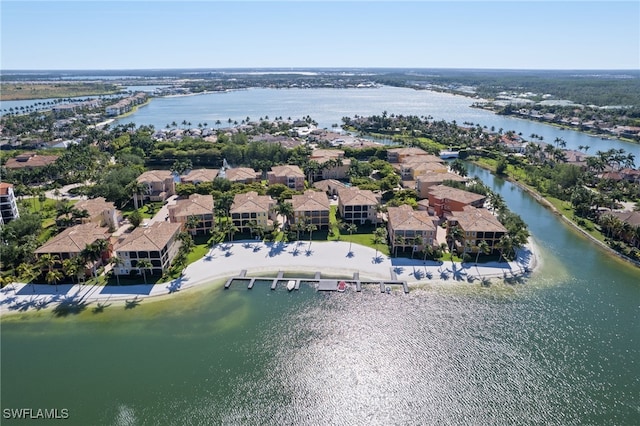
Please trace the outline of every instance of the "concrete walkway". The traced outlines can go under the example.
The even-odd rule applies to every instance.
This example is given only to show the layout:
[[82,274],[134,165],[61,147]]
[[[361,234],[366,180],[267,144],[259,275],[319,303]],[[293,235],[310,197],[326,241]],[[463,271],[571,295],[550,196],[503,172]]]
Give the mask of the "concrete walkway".
[[124,303],[138,302],[149,297],[167,296],[193,287],[205,285],[239,274],[244,268],[252,276],[280,271],[299,272],[320,272],[325,275],[350,277],[357,272],[361,279],[389,280],[394,273],[398,280],[404,280],[410,284],[431,283],[478,282],[483,279],[521,276],[537,266],[535,246],[532,242],[519,252],[518,258],[511,262],[493,262],[476,266],[472,263],[459,264],[448,261],[440,262],[403,258],[392,258],[383,255],[371,248],[343,241],[317,242],[268,243],[251,241],[241,241],[214,245],[204,257],[188,266],[181,277],[170,282],[152,285],[100,286],[63,284],[56,286],[15,283],[0,290],[0,315],[50,308],[62,303],[70,304],[109,303],[118,301]]

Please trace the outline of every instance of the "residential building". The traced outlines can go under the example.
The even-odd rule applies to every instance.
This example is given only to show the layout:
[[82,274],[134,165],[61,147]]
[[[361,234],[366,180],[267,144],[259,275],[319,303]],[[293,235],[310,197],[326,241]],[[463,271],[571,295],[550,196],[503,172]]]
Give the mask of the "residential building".
[[[45,254],[49,254],[57,256],[60,262],[80,255],[85,248],[98,240],[108,239],[110,236],[108,229],[95,223],[91,222],[84,224],[77,225],[65,229],[58,234],[51,238],[38,248],[34,252],[37,258]],[[111,245],[107,250],[101,254],[101,259],[97,262],[96,266],[106,259],[110,256]],[[60,263],[56,268],[62,268]]]
[[317,173],[312,176],[312,180],[314,181],[318,179],[347,179],[347,173],[351,164],[351,160],[347,158],[344,158],[344,151],[335,149],[315,149],[308,160],[317,162],[322,167]]
[[0,224],[5,224],[11,221],[11,220],[19,218],[19,213],[15,196],[12,184],[0,182]]
[[449,213],[463,210],[465,206],[472,206],[478,208],[482,208],[487,196],[443,185],[439,185],[429,188],[429,208],[433,210],[435,215],[442,217]]
[[146,186],[146,190],[142,195],[144,200],[155,201],[163,201],[175,194],[175,176],[170,170],[151,170],[143,173],[137,178],[137,182]]
[[77,210],[81,211],[86,210],[89,216],[81,219],[81,223],[93,222],[112,229],[116,228],[122,219],[121,212],[116,209],[114,202],[109,202],[103,197],[97,197],[97,198],[78,201],[73,207]]
[[189,231],[194,235],[202,234],[207,235],[213,227],[215,222],[214,217],[214,200],[212,195],[191,194],[187,199],[176,199],[175,204],[168,206],[169,214],[169,221],[173,223],[181,223],[186,230],[190,217],[198,218],[194,228]]
[[499,251],[498,243],[503,236],[507,234],[507,230],[492,213],[486,209],[467,206],[461,211],[452,212],[447,221],[447,233],[456,225],[462,232],[462,240],[456,243],[458,252],[467,251],[478,252],[478,244],[482,241],[486,241],[492,254]]
[[282,184],[292,189],[299,191],[304,190],[305,180],[305,175],[298,165],[284,165],[282,166],[274,166],[267,174],[267,178],[269,185],[278,184]]
[[260,180],[259,175],[254,169],[250,168],[242,167],[232,168],[226,169],[224,173],[224,177],[231,182],[238,183],[253,183]]
[[132,271],[139,272],[137,265],[140,260],[147,259],[153,266],[146,270],[156,274],[162,273],[168,269],[178,252],[181,243],[177,237],[182,229],[182,223],[156,222],[146,226],[139,226],[129,233],[123,235],[115,244],[114,252],[120,263],[113,269],[117,275],[129,275]]
[[337,195],[339,190],[348,187],[343,183],[334,179],[330,179],[326,180],[322,180],[314,183],[313,186],[314,188],[319,189],[323,191],[328,195],[332,196]]
[[434,172],[444,173],[448,172],[448,167],[439,157],[431,155],[419,155],[421,156],[410,157],[406,158],[404,162],[400,163],[394,163],[393,165],[394,169],[398,172],[403,180],[414,180],[419,176],[427,173]]
[[[397,248],[404,250],[408,248],[417,251],[422,250],[426,245],[435,246],[437,245],[436,235],[437,229],[434,221],[434,217],[429,215],[427,211],[414,210],[410,205],[402,205],[397,207],[388,207],[387,212],[388,220],[387,224],[388,232],[393,251]],[[422,243],[416,242],[418,236],[422,239]]]
[[199,169],[195,169],[190,171],[184,175],[181,176],[181,181],[182,183],[198,185],[198,184],[206,182],[212,182],[219,174],[219,169],[210,169],[203,168]]
[[387,161],[391,163],[403,163],[406,159],[410,157],[421,156],[430,156],[432,155],[418,147],[407,147],[405,148],[399,148],[389,149],[387,152]]
[[468,179],[457,174],[448,172],[443,173],[439,172],[428,172],[417,177],[415,184],[415,188],[420,199],[425,199],[429,197],[429,191],[431,187],[439,185],[445,181],[466,182]]
[[329,200],[324,192],[310,190],[306,190],[302,195],[293,195],[291,203],[294,211],[293,220],[293,224],[304,223],[308,223],[316,225],[318,229],[328,229],[330,222],[329,218],[330,210],[330,204]]
[[348,222],[359,222],[361,225],[367,222],[375,224],[379,222],[377,210],[381,197],[369,190],[364,190],[354,187],[347,187],[338,191],[338,210],[343,221]]
[[60,157],[56,155],[41,155],[34,152],[25,152],[13,158],[8,159],[5,164],[5,168],[10,169],[20,169],[24,168],[29,169],[44,167],[48,165],[52,164]]
[[276,201],[270,196],[263,196],[259,195],[254,191],[241,194],[236,194],[230,212],[233,223],[240,231],[250,230],[252,222],[263,229],[267,229],[273,226],[273,221],[275,218],[275,209]]

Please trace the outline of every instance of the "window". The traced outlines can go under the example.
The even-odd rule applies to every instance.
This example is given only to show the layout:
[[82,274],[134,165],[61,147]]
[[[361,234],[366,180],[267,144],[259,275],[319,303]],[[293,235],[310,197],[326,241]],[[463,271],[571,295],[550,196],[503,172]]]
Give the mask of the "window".
[[129,255],[131,259],[137,259],[138,257],[137,252],[133,251],[129,252]]

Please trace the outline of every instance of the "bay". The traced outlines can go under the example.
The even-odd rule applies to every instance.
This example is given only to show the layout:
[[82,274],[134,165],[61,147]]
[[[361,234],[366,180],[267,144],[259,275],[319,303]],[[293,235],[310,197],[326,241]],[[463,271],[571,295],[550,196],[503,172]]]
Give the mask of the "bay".
[[547,124],[511,117],[497,115],[489,111],[470,107],[477,99],[440,92],[384,86],[379,88],[359,89],[255,89],[184,96],[156,98],[130,115],[116,120],[115,124],[153,125],[158,130],[175,121],[179,126],[183,121],[190,122],[194,128],[199,122],[213,128],[229,126],[229,120],[240,122],[248,117],[252,120],[280,117],[298,119],[309,115],[318,123],[318,127],[331,129],[334,124],[341,125],[343,117],[380,115],[385,111],[390,114],[429,116],[436,120],[454,121],[460,125],[467,122],[506,132],[512,130],[529,140],[531,134],[541,135],[546,143],[553,143],[556,137],[565,140],[568,149],[576,149],[580,146],[590,146],[588,153],[593,154],[598,150],[622,149],[640,159],[640,145],[615,139],[606,140],[573,130],[564,130]]
[[[274,291],[258,284],[251,292],[238,286],[224,291],[221,282],[181,294],[167,301],[144,301],[133,310],[109,305],[103,312],[84,311],[78,315],[56,317],[49,312],[2,318],[1,346],[2,376],[0,401],[3,408],[68,408],[74,424],[233,424],[334,424],[357,425],[425,424],[565,425],[640,424],[640,365],[640,271],[606,254],[575,232],[519,188],[471,165],[468,174],[478,177],[503,196],[508,206],[527,222],[540,251],[541,268],[525,282],[484,287],[465,283],[428,283],[408,294],[383,295],[373,290],[326,295],[304,286],[298,292]],[[274,101],[270,109],[260,109],[265,96],[278,97],[291,91],[248,91],[167,99],[187,100],[241,94],[255,111],[241,113],[240,104],[215,113],[215,117],[271,116],[297,112],[331,124],[335,114],[307,90],[294,91],[307,97],[296,108],[286,109]],[[438,93],[428,114],[438,118],[436,105],[460,101]],[[345,91],[334,91],[333,105],[349,105]],[[365,116],[373,101],[368,99],[353,107]],[[378,105],[390,113],[403,113],[392,106]],[[179,103],[165,112],[184,113]],[[303,109],[305,102],[314,103],[317,109]],[[154,99],[141,113],[164,99]],[[358,96],[373,96],[374,91],[362,91]],[[184,118],[197,124],[198,118]],[[459,124],[469,118],[457,117]]]

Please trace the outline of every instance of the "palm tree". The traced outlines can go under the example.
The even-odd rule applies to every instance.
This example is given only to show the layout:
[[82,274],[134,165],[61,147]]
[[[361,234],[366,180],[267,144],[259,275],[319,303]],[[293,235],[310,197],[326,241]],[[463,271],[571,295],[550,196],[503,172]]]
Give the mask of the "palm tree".
[[143,205],[144,198],[142,197],[139,201],[139,196],[147,192],[148,189],[146,185],[136,180],[134,180],[126,186],[125,190],[133,196],[134,202],[134,206],[136,210],[139,208],[138,202],[140,201],[140,206],[144,206]]
[[70,258],[68,259],[64,259],[62,262],[62,266],[64,274],[70,278],[71,278],[73,284],[74,280],[74,276],[77,276],[80,267],[78,263],[75,258]]
[[58,291],[57,284],[60,279],[62,279],[62,274],[60,271],[56,270],[49,270],[46,275],[46,279],[49,285],[50,284],[54,284],[56,289],[56,293]]
[[416,248],[424,245],[424,240],[422,236],[423,235],[417,234],[413,240],[412,247],[412,260],[414,257],[414,253],[415,255]]
[[187,229],[192,234],[190,235],[195,235],[196,233],[195,229],[197,228],[200,223],[200,219],[197,216],[191,215],[187,218],[185,225]]
[[375,257],[377,260],[378,256],[378,244],[382,244],[386,241],[388,236],[386,228],[382,227],[375,229],[373,241],[376,251]]
[[451,259],[453,262],[453,250],[455,242],[459,241],[463,238],[463,233],[461,229],[457,226],[453,226],[449,229],[447,237],[450,241],[451,246],[449,250],[450,250]]
[[147,284],[146,273],[146,269],[150,270],[153,266],[151,262],[147,259],[139,259],[136,265],[138,271],[142,271],[145,284]]
[[503,258],[507,259],[506,255],[504,254],[509,254],[513,249],[513,242],[510,236],[506,235],[505,235],[499,240],[498,245],[499,249],[500,247],[500,254],[499,263]]
[[484,240],[483,240],[479,242],[477,247],[478,249],[475,262],[476,266],[477,266],[480,253],[487,254],[489,254],[490,250],[490,247],[488,243]]
[[278,214],[284,217],[284,220],[283,225],[287,223],[288,223],[289,219],[293,214],[294,213],[293,206],[290,202],[282,201],[284,202],[278,202],[275,209],[277,214]]
[[394,256],[397,257],[397,250],[398,246],[404,246],[405,242],[406,241],[404,236],[400,235],[395,235],[394,240]]
[[118,257],[117,256],[113,256],[109,258],[109,262],[112,266],[112,270],[115,276],[117,281],[117,285],[120,285],[119,278],[119,274],[116,273],[115,270],[117,267],[123,265],[123,264],[122,260]]
[[53,255],[49,253],[45,253],[39,257],[38,262],[41,267],[43,267],[47,268],[48,272],[49,272],[53,271],[54,267],[59,264],[60,264],[59,256],[54,254]]
[[316,225],[312,223],[309,223],[305,225],[305,230],[309,232],[309,245],[308,250],[310,250],[312,238],[312,235],[313,231],[317,230],[317,226]]
[[347,224],[346,225],[346,231],[349,232],[350,237],[350,241],[349,252],[351,252],[352,244],[352,234],[358,230],[357,225],[354,223],[349,223]]

